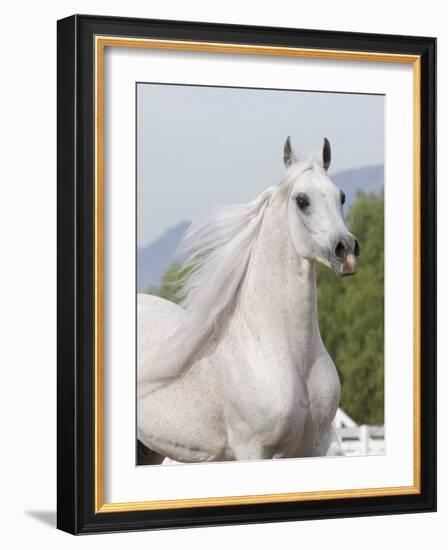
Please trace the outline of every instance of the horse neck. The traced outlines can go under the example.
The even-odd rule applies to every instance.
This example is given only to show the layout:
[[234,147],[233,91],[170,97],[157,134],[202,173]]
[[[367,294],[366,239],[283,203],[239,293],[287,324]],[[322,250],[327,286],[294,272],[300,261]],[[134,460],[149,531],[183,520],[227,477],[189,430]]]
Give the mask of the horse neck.
[[320,339],[317,318],[316,279],[314,263],[298,256],[290,240],[287,219],[287,206],[284,197],[276,197],[268,208],[255,246],[250,261],[241,295],[240,309],[246,323],[254,333],[260,335],[260,341],[268,346],[272,344],[283,350],[287,349],[293,365],[305,371],[309,365]]

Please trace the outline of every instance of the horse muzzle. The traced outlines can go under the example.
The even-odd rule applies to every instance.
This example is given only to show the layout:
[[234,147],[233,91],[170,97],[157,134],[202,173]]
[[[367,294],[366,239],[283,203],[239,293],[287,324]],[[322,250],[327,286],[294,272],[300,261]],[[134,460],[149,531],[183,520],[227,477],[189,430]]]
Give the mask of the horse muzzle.
[[340,276],[344,277],[354,275],[357,269],[357,259],[360,254],[360,247],[358,241],[353,238],[353,242],[349,245],[342,241],[339,241],[334,251],[335,259],[332,266],[334,271]]
[[345,256],[345,261],[339,264],[339,275],[344,277],[346,276],[350,276],[355,274],[357,269],[357,259],[354,253],[350,252]]

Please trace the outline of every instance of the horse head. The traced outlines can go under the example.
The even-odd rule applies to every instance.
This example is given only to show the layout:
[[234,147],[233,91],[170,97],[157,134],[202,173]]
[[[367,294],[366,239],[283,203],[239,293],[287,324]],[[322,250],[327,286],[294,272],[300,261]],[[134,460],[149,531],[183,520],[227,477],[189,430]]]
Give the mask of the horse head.
[[284,145],[283,157],[287,173],[285,178],[291,183],[288,187],[288,222],[290,237],[297,254],[306,259],[319,262],[329,267],[340,276],[353,275],[356,271],[357,258],[360,253],[360,247],[357,240],[346,227],[343,215],[343,205],[345,201],[345,194],[332,182],[327,173],[331,160],[331,149],[329,141],[325,138],[321,154],[308,160],[299,160],[291,147],[289,136]]

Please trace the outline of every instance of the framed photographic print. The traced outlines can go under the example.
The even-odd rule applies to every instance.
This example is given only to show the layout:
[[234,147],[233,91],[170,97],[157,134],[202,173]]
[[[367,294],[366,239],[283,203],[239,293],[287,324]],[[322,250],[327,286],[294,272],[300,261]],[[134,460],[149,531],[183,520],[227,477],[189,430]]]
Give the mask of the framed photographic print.
[[74,534],[143,529],[264,522],[429,511],[436,509],[436,419],[435,66],[436,42],[433,38],[379,35],[76,15],[58,22],[58,528]]

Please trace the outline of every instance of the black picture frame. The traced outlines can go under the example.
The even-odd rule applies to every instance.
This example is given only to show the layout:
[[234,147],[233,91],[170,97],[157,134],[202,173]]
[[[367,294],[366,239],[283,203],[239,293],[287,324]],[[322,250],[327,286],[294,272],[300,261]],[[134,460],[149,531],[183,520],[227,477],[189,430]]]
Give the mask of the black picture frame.
[[[57,417],[58,455],[57,484],[57,527],[74,534],[150,529],[253,523],[436,511],[436,145],[436,38],[261,27],[79,15],[75,15],[58,21],[58,87],[57,91],[58,139],[57,169],[58,183],[58,348]],[[420,167],[421,267],[420,362],[420,427],[420,492],[416,494],[377,496],[322,500],[151,510],[119,511],[97,513],[95,509],[95,380],[94,375],[95,233],[94,58],[94,40],[97,35],[267,46],[398,54],[419,56],[421,76],[420,97]]]

